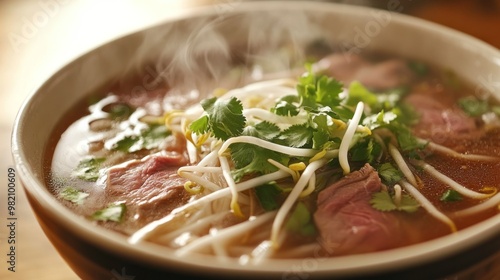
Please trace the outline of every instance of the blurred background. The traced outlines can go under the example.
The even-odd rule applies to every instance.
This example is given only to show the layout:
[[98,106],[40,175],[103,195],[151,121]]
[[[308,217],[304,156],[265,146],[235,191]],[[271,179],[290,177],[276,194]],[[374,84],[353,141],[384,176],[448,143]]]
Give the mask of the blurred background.
[[[10,136],[16,113],[23,101],[32,90],[68,61],[90,49],[121,35],[155,23],[166,17],[194,6],[212,4],[214,9],[231,8],[245,0],[57,0],[0,0],[0,158],[1,178],[6,178],[7,168],[13,166],[10,151]],[[16,244],[17,256],[16,272],[7,271],[7,235],[5,205],[7,192],[5,187],[0,187],[0,253],[0,279],[77,279],[76,275],[70,270],[52,247],[37,224],[19,184],[17,190],[16,212],[17,220]],[[354,5],[365,5],[387,10],[397,2],[401,8],[398,12],[408,14],[442,24],[469,34],[500,48],[500,0],[495,0],[340,0],[330,1]]]

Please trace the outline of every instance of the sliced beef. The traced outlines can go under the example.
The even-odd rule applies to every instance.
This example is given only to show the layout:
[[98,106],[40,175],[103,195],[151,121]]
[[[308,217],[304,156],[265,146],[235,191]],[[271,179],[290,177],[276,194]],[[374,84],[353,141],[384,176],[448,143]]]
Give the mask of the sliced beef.
[[405,101],[412,106],[419,115],[419,122],[412,128],[413,132],[416,136],[431,140],[436,143],[445,145],[452,140],[463,138],[477,137],[478,129],[475,119],[465,114],[460,108],[455,105],[448,105],[438,101],[433,96],[413,93],[408,96]]
[[381,212],[372,208],[369,202],[372,197],[373,193],[380,191],[382,184],[377,172],[367,163],[363,168],[348,175],[339,181],[331,185],[319,193],[317,201],[318,207],[314,215],[314,220],[319,230],[322,245],[329,254],[335,255],[372,252],[396,247],[401,245],[401,225],[399,219],[391,213]]
[[414,79],[415,75],[404,60],[400,59],[391,59],[380,62],[373,63],[358,55],[354,54],[341,54],[337,53],[326,57],[319,61],[316,65],[317,71],[323,71],[327,74],[341,81],[347,85],[356,80],[372,90],[378,91],[382,91],[406,85]]
[[184,204],[188,201],[190,197],[183,187],[186,180],[177,175],[177,170],[180,166],[184,166],[187,162],[185,157],[176,153],[159,153],[147,157],[141,160],[133,160],[112,168],[108,170],[107,179],[106,194],[108,199],[114,201],[126,201],[127,205],[136,212],[138,223],[143,224],[162,217],[169,213],[175,208]]

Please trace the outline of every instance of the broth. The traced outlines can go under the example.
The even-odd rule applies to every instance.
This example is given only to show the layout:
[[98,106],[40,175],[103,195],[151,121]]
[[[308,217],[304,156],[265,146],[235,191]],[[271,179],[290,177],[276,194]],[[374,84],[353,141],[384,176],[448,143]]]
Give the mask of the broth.
[[[322,251],[322,255],[335,256],[380,251],[422,242],[452,233],[497,214],[498,206],[469,211],[489,200],[497,199],[500,162],[500,121],[495,113],[496,107],[474,96],[472,89],[448,72],[414,61],[383,55],[357,56],[334,53],[316,62],[306,76],[299,78],[291,70],[286,79],[266,81],[244,88],[226,91],[215,90],[216,99],[201,101],[204,95],[193,91],[188,94],[172,86],[157,83],[151,90],[135,91],[138,80],[110,87],[109,94],[97,93],[99,101],[89,106],[84,100],[61,123],[60,129],[54,132],[56,142],[47,151],[47,182],[52,192],[71,210],[101,226],[123,233],[133,243],[149,240],[175,249],[178,254],[203,253],[235,257],[247,256],[251,259],[307,257]],[[248,110],[242,121],[247,125],[239,130],[230,127],[241,121],[244,108],[251,106],[274,114]],[[467,104],[486,108],[475,116],[466,115]],[[318,99],[326,91],[338,91],[338,97]],[[343,83],[345,90],[338,89],[340,83],[327,77],[334,77]],[[221,143],[234,141],[227,151]],[[350,140],[347,154],[343,142]],[[429,204],[413,194],[419,192]],[[317,95],[308,101],[311,90]],[[245,85],[245,79],[238,79],[237,83]],[[269,178],[257,183],[253,182],[259,178]],[[253,145],[243,141],[255,139]],[[404,160],[396,160],[399,152]],[[231,95],[242,99],[238,103]],[[252,187],[244,187],[252,181]]]

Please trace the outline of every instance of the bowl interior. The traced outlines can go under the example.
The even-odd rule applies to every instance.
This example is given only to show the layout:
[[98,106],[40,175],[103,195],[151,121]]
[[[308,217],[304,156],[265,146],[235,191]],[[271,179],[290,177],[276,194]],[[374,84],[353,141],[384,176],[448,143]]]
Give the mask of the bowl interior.
[[[494,77],[500,77],[500,51],[468,36],[452,30],[413,18],[380,10],[322,3],[259,3],[240,3],[233,9],[223,12],[213,7],[202,8],[164,21],[157,25],[106,44],[69,63],[35,91],[23,106],[17,118],[13,135],[13,155],[27,192],[50,213],[53,219],[64,224],[77,235],[101,247],[145,261],[164,266],[175,266],[187,269],[192,266],[209,271],[236,271],[278,273],[290,270],[296,264],[303,265],[303,260],[273,260],[258,267],[243,267],[229,263],[222,264],[214,259],[199,258],[177,259],[165,248],[151,244],[138,247],[129,245],[124,237],[94,226],[84,219],[77,217],[58,202],[45,187],[44,176],[47,167],[44,163],[44,152],[52,140],[51,135],[61,118],[85,96],[119,78],[143,67],[152,61],[170,61],[178,57],[178,46],[186,46],[203,41],[207,37],[220,39],[219,44],[194,47],[193,54],[219,58],[225,54],[220,49],[245,48],[254,54],[272,57],[272,52],[285,45],[292,45],[295,58],[302,59],[304,54],[300,50],[306,44],[314,40],[321,39],[334,43],[348,54],[381,51],[421,60],[455,71],[460,77],[473,84],[478,92],[494,92],[496,98],[500,100],[500,83],[494,81]],[[490,219],[453,235],[417,245],[386,252],[342,257],[315,262],[313,274],[346,275],[388,270],[394,267],[409,267],[419,263],[428,263],[474,246],[497,235],[500,229],[500,214]],[[279,60],[283,70],[290,66],[290,61]]]

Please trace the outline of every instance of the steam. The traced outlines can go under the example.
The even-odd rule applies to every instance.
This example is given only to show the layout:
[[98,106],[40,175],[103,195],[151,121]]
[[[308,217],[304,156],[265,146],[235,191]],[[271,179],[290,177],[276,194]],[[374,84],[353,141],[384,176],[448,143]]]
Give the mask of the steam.
[[172,22],[146,31],[141,34],[140,43],[126,68],[123,77],[130,77],[131,72],[144,76],[146,65],[153,65],[156,81],[170,85],[171,89],[167,97],[169,101],[180,100],[179,95],[196,100],[211,94],[215,88],[223,87],[229,88],[260,79],[264,79],[270,75],[289,75],[292,70],[297,75],[304,71],[303,65],[308,56],[307,49],[311,43],[322,39],[326,32],[320,24],[320,16],[295,10],[275,12],[251,11],[240,13],[235,10],[222,15],[202,16]]

